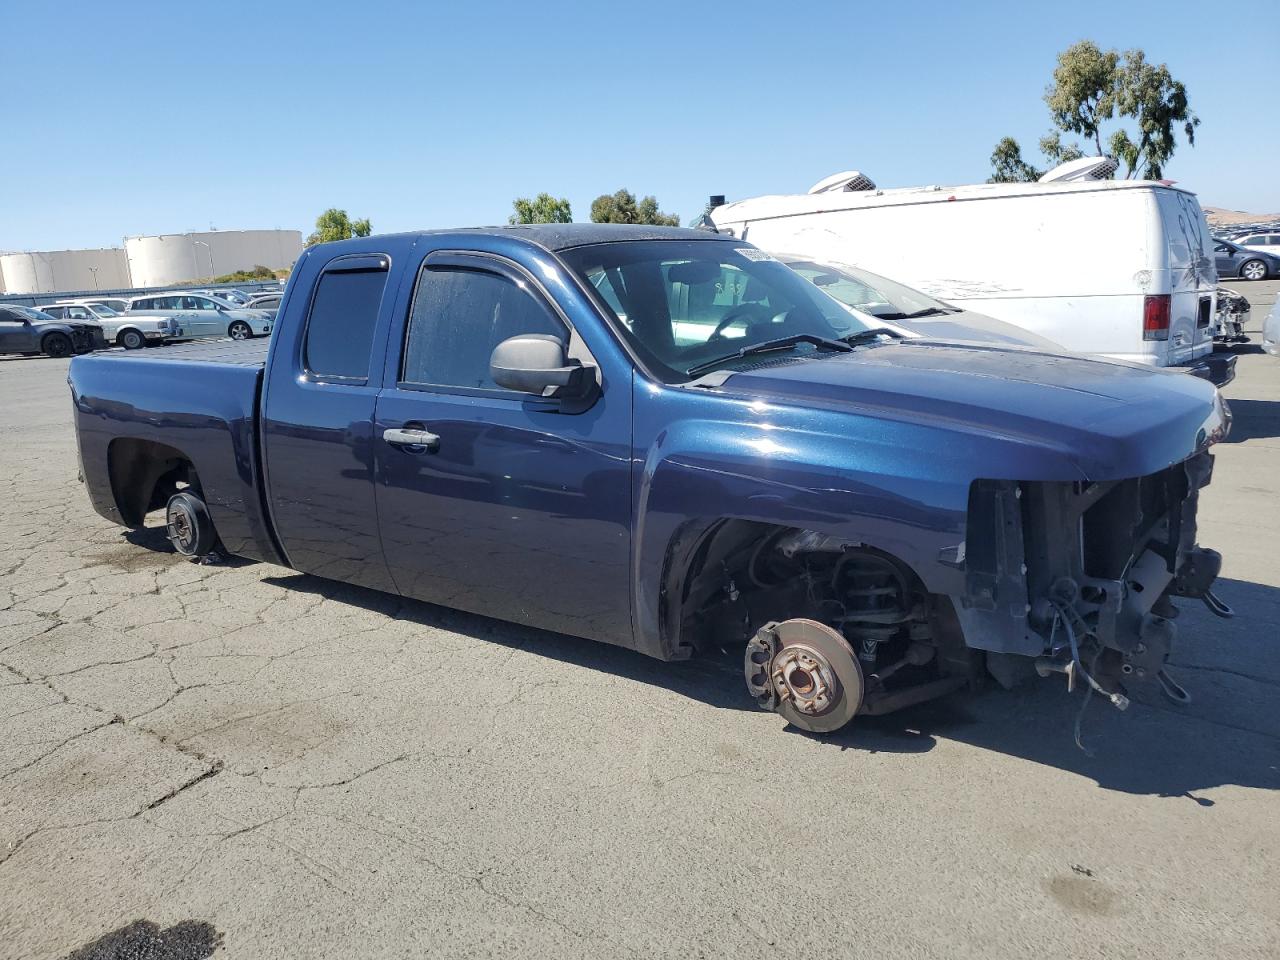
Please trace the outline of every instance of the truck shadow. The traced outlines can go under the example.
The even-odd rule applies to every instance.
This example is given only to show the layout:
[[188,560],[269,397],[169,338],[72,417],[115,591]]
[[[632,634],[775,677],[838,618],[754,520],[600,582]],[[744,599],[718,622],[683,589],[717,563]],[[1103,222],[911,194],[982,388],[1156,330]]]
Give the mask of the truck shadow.
[[[838,750],[924,754],[943,738],[1050,766],[1094,780],[1100,788],[1131,794],[1189,798],[1205,807],[1214,803],[1196,792],[1228,784],[1280,790],[1280,650],[1258,663],[1256,639],[1280,619],[1280,589],[1252,583],[1219,579],[1219,595],[1241,613],[1234,621],[1222,621],[1185,602],[1179,622],[1183,637],[1171,671],[1195,698],[1189,707],[1177,707],[1155,694],[1146,697],[1134,690],[1135,703],[1123,713],[1095,696],[1084,711],[1080,732],[1088,753],[1075,745],[1073,730],[1083,702],[1082,694],[1069,695],[1058,677],[1005,692],[992,682],[976,693],[961,693],[886,716],[861,718],[835,734],[817,736],[786,726],[790,734],[810,738]],[[743,687],[740,654],[729,651],[666,664],[626,649],[508,623],[301,574],[266,577],[262,582],[317,594],[417,623],[659,687],[719,709],[757,711]]]
[[1247,440],[1280,437],[1280,401],[1248,399],[1228,399],[1232,415],[1232,428],[1224,443],[1235,443]]

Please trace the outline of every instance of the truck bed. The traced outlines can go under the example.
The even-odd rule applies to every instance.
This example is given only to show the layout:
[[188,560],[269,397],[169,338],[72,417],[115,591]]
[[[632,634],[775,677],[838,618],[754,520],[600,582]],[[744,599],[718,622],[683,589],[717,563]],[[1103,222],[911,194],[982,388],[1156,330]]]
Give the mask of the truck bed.
[[262,474],[258,441],[258,411],[269,338],[246,341],[205,341],[141,351],[114,351],[75,357],[69,372],[79,436],[82,470],[95,510],[111,521],[135,528],[143,525],[147,513],[164,507],[167,486],[164,476],[152,476],[145,465],[156,461],[157,454],[190,460],[215,525],[229,553],[271,562],[283,562],[267,522],[261,487]]

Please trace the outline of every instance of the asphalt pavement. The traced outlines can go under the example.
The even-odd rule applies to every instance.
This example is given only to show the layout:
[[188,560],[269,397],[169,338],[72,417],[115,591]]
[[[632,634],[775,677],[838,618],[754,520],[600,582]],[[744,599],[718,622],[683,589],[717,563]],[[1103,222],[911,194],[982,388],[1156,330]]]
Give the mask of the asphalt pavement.
[[[58,958],[87,945],[151,944],[149,956],[308,957],[1029,957],[1276,958],[1280,947],[1280,360],[1244,349],[1229,396],[1237,419],[1202,500],[1200,541],[1226,556],[1219,593],[1238,613],[1227,622],[1185,603],[1173,673],[1194,697],[1187,708],[1152,699],[1121,713],[1095,699],[1083,718],[1084,753],[1071,736],[1081,702],[1056,678],[1008,693],[995,687],[854,725],[831,737],[806,736],[753,707],[731,662],[660,663],[624,651],[387,596],[251,562],[196,566],[173,555],[157,526],[131,534],[97,517],[78,482],[64,360],[0,359],[0,958]],[[1254,299],[1256,331],[1280,283],[1229,284]]]

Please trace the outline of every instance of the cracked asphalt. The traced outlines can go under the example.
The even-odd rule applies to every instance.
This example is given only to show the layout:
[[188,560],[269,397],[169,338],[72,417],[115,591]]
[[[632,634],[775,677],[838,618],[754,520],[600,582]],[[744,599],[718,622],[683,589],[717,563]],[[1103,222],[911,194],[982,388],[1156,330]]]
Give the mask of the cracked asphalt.
[[[1238,420],[1201,505],[1201,541],[1226,555],[1220,595],[1239,612],[1228,622],[1185,603],[1174,673],[1195,699],[1186,709],[1152,698],[1121,714],[1095,699],[1082,721],[1088,756],[1071,740],[1078,704],[1055,679],[1023,689],[960,695],[819,739],[794,732],[747,701],[733,660],[664,665],[624,651],[389,597],[261,564],[190,565],[171,554],[158,528],[129,534],[94,515],[78,482],[64,361],[0,359],[0,958],[59,958],[101,938],[197,934],[201,947],[227,957],[1062,957],[1255,958],[1280,956],[1280,561],[1280,359],[1246,352],[1229,395]],[[1237,285],[1255,300],[1255,330],[1280,283]]]

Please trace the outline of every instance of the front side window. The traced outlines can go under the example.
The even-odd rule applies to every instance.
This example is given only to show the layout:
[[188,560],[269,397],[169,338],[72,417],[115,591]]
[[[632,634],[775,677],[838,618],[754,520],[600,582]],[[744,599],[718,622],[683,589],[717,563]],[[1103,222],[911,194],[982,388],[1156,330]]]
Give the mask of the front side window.
[[370,355],[380,306],[387,277],[387,269],[329,270],[322,274],[317,284],[307,325],[304,344],[304,365],[310,373],[321,378],[367,380],[370,368]]
[[419,277],[407,335],[400,381],[408,383],[501,391],[490,377],[489,362],[494,348],[505,339],[522,334],[552,334],[568,342],[568,332],[562,321],[522,282],[518,283],[502,275],[479,269],[425,267]]
[[872,326],[777,260],[755,248],[720,241],[656,240],[584,246],[563,251],[560,257],[601,296],[617,319],[616,326],[656,374],[670,383],[690,379],[689,370],[759,343],[797,336],[830,339],[847,337]]

